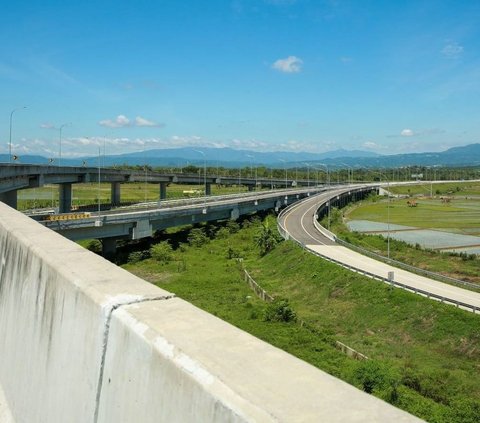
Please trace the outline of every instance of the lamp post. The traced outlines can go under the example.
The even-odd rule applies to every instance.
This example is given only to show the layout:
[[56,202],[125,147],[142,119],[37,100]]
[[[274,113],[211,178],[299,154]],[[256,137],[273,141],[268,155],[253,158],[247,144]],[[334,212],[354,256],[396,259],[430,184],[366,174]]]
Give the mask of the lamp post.
[[70,124],[71,123],[65,123],[59,126],[59,153],[58,166],[62,165],[61,164],[62,150],[62,131],[64,127]]
[[317,163],[321,166],[325,167],[326,171],[327,180],[327,184],[330,188],[330,173],[327,165],[322,163]]
[[239,192],[241,192],[241,166],[239,166],[239,177],[238,182]]
[[342,165],[346,167],[347,169],[347,182],[351,184],[353,183],[353,168],[348,165],[344,163],[339,163]]
[[10,114],[9,127],[9,161],[11,164],[12,160],[12,124],[13,116],[14,112],[15,112],[22,109],[26,109],[27,107],[28,106],[24,106],[16,109],[13,109]]
[[386,180],[387,184],[387,194],[388,198],[387,207],[387,259],[390,260],[390,202],[391,204],[390,195],[390,181],[388,177],[384,174],[380,172],[373,172],[378,174]]
[[310,164],[308,163],[304,163],[307,167],[307,187],[309,187],[310,186],[309,171]]
[[195,151],[201,154],[203,154],[202,155],[204,159],[204,207],[206,207],[206,198],[207,192],[206,173],[206,156],[204,152],[200,150],[193,150]]
[[285,189],[287,189],[287,174],[286,161],[283,159],[277,159],[280,161],[284,163],[285,175]]
[[101,208],[101,201],[100,197],[101,193],[101,161],[100,163],[101,155],[101,150],[99,146],[98,151],[98,160],[97,164],[98,168],[98,221],[100,224]]
[[[251,174],[253,174],[253,165],[255,161],[254,159],[255,159],[253,155],[245,155],[251,159]],[[258,179],[257,174],[257,167],[255,162],[255,189],[256,191]]]

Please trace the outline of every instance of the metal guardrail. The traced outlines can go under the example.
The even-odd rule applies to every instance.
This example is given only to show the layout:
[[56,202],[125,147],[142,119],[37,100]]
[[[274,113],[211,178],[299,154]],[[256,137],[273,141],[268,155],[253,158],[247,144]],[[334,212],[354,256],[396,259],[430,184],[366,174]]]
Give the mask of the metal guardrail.
[[430,277],[436,280],[443,281],[454,284],[466,286],[475,290],[480,290],[480,286],[476,284],[451,277],[416,267],[393,259],[389,259],[382,255],[361,247],[357,246],[335,236],[335,242],[348,248],[388,264],[394,264],[395,266],[414,273]]
[[434,299],[443,303],[448,303],[467,310],[471,311],[475,314],[480,308],[472,305],[443,296],[439,295],[417,288],[377,275],[331,258],[308,248],[301,242],[291,236],[281,223],[281,217],[299,204],[294,204],[282,210],[277,219],[277,228],[280,234],[284,239],[288,240],[290,239],[294,241],[303,249],[321,258],[345,268],[356,273],[358,273],[376,280],[384,282],[392,286],[404,289],[413,293],[425,296],[430,299]]

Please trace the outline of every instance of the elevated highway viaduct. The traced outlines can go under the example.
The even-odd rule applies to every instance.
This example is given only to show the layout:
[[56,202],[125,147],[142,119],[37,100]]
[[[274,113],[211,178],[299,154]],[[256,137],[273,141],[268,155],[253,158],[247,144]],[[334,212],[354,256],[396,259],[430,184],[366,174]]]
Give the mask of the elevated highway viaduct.
[[303,180],[262,178],[228,177],[217,175],[205,175],[178,173],[161,173],[148,171],[122,170],[98,167],[81,167],[11,164],[0,164],[0,200],[13,208],[17,208],[17,190],[40,187],[46,184],[57,184],[59,188],[59,213],[66,213],[71,210],[72,192],[72,184],[94,182],[111,183],[111,203],[118,206],[121,202],[121,184],[132,182],[144,182],[159,185],[159,200],[167,199],[167,186],[172,183],[204,185],[205,193],[208,197],[211,193],[211,184],[234,185],[242,185],[248,187],[249,191],[259,188],[314,186],[315,182],[311,180]]
[[240,216],[260,211],[269,210],[278,211],[282,208],[298,200],[322,191],[326,188],[299,188],[287,190],[279,190],[233,195],[207,197],[196,199],[169,201],[158,203],[145,207],[131,208],[121,208],[105,212],[93,213],[87,218],[64,220],[62,215],[55,216],[55,220],[44,220],[39,223],[72,240],[77,240],[96,238],[102,241],[104,257],[114,254],[117,240],[124,239],[136,240],[152,236],[155,231],[182,225],[194,224],[202,222],[230,219],[235,220]]

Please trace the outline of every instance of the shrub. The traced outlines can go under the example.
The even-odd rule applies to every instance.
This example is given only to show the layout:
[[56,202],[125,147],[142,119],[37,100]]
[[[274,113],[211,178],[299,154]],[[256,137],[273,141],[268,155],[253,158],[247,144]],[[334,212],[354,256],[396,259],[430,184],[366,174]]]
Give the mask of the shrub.
[[398,399],[397,387],[399,382],[398,378],[393,373],[391,369],[384,364],[374,360],[365,360],[354,370],[354,377],[361,386],[364,391],[371,394],[371,392],[389,389],[386,400],[395,401]]
[[241,256],[240,252],[237,250],[236,250],[229,246],[227,250],[227,254],[226,255],[228,259],[240,258]]
[[163,263],[167,263],[171,261],[173,257],[173,251],[172,247],[169,243],[168,241],[164,241],[152,246],[150,250],[150,251],[152,258],[158,261]]
[[97,239],[90,240],[86,247],[89,251],[99,254],[101,254],[102,250],[102,245],[101,241]]
[[226,239],[230,235],[230,231],[227,228],[223,227],[219,229],[216,234],[216,238],[221,239]]
[[205,231],[201,228],[193,228],[190,232],[187,238],[188,241],[190,245],[196,247],[200,247],[206,244],[209,240],[205,233]]
[[282,322],[286,322],[297,321],[296,313],[289,304],[289,299],[277,299],[271,303],[266,307],[264,319],[266,321]]
[[142,260],[142,252],[140,251],[134,251],[129,254],[128,257],[127,261],[130,263],[136,263]]
[[233,220],[229,220],[226,225],[227,230],[232,234],[236,233],[240,230],[240,226],[237,222]]

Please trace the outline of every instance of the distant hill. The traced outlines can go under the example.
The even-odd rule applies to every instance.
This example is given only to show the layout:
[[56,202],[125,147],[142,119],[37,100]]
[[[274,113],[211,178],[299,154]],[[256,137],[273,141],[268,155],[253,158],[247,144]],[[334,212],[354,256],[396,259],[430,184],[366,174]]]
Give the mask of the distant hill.
[[[293,167],[305,167],[307,163],[313,165],[321,163],[334,167],[354,166],[361,167],[387,167],[422,166],[469,166],[480,165],[480,144],[476,143],[460,147],[454,147],[442,152],[434,152],[388,155],[380,155],[370,152],[355,150],[351,151],[342,149],[323,153],[293,152],[259,152],[248,150],[237,150],[229,148],[220,148],[200,147],[165,149],[157,149],[118,155],[107,155],[105,158],[101,157],[101,163],[107,166],[118,165],[143,165],[171,167],[180,167],[190,164],[201,166],[204,162],[203,152],[208,166],[238,167],[242,166]],[[98,166],[98,156],[73,159],[62,158],[62,164],[80,166],[85,162],[90,166]],[[41,156],[21,156],[19,162],[37,164],[47,164],[49,159]],[[8,155],[0,155],[0,162],[8,162]]]
[[[387,155],[367,158],[363,157],[358,157],[354,158],[350,157],[342,158],[341,162],[350,166],[373,167],[389,167],[424,166],[449,166],[456,167],[480,165],[480,144],[476,143],[460,147],[454,147],[442,152],[411,153],[407,154]],[[336,159],[329,159],[324,162],[333,166],[342,164]]]
[[378,157],[378,154],[364,151],[357,151],[337,150],[324,153],[292,152],[259,152],[248,150],[237,150],[230,148],[217,148],[203,147],[195,148],[158,149],[125,154],[114,156],[109,156],[108,160],[117,161],[123,161],[136,164],[145,164],[147,160],[149,164],[179,166],[188,163],[203,163],[204,159],[200,151],[204,153],[206,161],[211,165],[217,163],[222,166],[232,167],[237,166],[246,166],[251,164],[273,166],[283,166],[285,162],[289,163],[315,160],[318,161],[343,157]]

